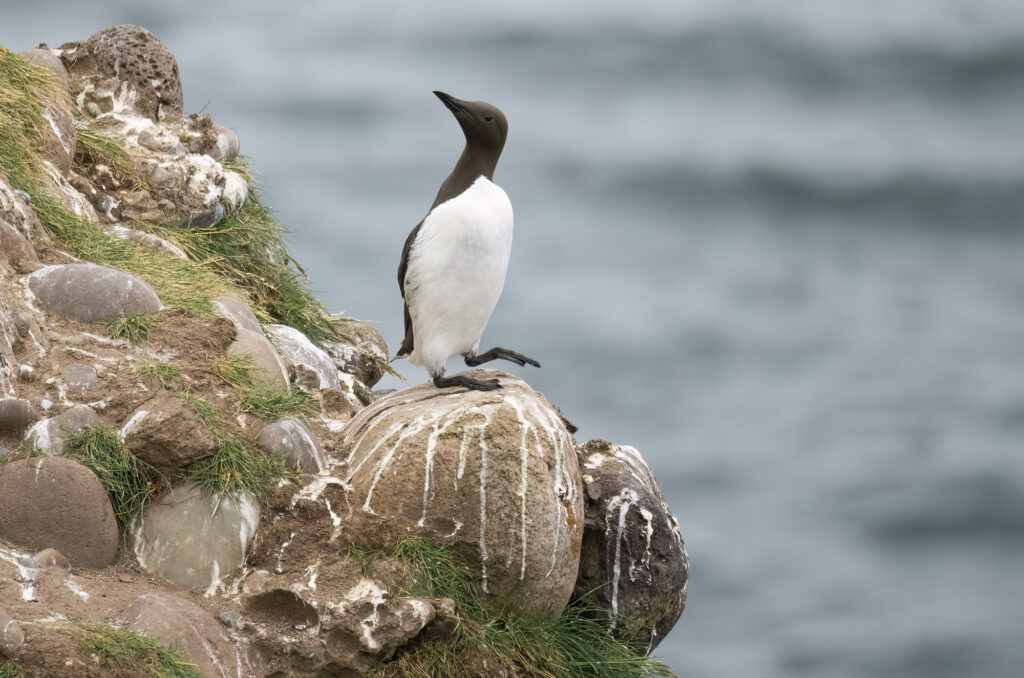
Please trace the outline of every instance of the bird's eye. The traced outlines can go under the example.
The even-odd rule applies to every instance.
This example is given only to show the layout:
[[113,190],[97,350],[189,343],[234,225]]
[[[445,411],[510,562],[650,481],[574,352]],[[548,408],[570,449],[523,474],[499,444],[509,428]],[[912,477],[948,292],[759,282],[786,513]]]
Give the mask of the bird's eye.
[[485,121],[489,122],[493,121],[493,117],[490,113],[485,113],[483,117]]

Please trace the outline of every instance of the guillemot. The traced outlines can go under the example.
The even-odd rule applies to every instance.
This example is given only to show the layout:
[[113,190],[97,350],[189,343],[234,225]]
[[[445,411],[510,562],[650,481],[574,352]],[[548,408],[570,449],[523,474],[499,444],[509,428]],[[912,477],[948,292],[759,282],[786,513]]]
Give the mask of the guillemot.
[[398,271],[398,282],[404,301],[405,339],[396,356],[428,370],[436,387],[462,386],[470,389],[488,391],[501,388],[497,379],[475,379],[461,374],[444,378],[447,359],[461,354],[469,367],[500,359],[541,367],[538,361],[500,346],[478,354],[480,338],[501,293],[510,256],[513,231],[513,212],[506,193],[491,181],[507,136],[507,120],[498,108],[487,103],[463,101],[439,91],[433,91],[456,118],[465,135],[466,145],[453,171],[442,184],[430,210],[405,241]]

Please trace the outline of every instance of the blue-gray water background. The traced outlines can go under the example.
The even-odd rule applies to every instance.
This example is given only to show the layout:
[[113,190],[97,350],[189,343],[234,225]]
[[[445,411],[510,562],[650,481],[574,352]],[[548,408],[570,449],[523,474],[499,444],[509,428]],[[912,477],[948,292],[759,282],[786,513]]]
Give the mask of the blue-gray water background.
[[[543,370],[516,369],[580,425],[579,439],[600,437],[637,446],[649,461],[683,528],[692,562],[689,603],[682,620],[657,651],[684,677],[1019,677],[1024,664],[1024,3],[993,0],[858,0],[552,3],[533,0],[511,4],[283,2],[4,2],[0,13],[0,44],[16,50],[80,39],[110,24],[135,23],[151,29],[178,57],[188,112],[203,109],[236,133],[261,172],[267,201],[294,232],[292,250],[331,309],[375,321],[393,348],[401,337],[401,305],[394,274],[405,235],[422,216],[461,148],[461,132],[430,90],[497,103],[511,120],[510,137],[496,176],[516,208],[516,241],[505,293],[483,339],[538,357]],[[400,363],[413,384],[426,380],[423,370]]]

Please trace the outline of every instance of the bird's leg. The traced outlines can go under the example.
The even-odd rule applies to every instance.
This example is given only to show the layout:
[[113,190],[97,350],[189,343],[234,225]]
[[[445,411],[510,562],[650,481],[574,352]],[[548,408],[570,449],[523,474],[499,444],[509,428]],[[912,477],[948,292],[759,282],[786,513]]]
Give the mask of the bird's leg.
[[479,355],[464,355],[465,363],[469,366],[477,366],[498,359],[503,359],[517,364],[521,366],[528,364],[539,368],[541,366],[539,362],[520,353],[507,349],[499,347],[495,347]]
[[497,379],[479,380],[463,375],[455,375],[451,377],[443,377],[441,373],[433,376],[433,382],[436,387],[441,388],[456,386],[461,386],[472,390],[489,391],[502,388]]

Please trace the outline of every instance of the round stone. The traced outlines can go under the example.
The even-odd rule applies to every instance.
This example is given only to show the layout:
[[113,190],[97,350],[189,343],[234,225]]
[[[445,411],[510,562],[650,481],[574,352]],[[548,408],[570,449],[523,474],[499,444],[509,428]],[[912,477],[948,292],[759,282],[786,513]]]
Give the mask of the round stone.
[[36,414],[30,401],[20,398],[0,398],[0,431],[20,431],[36,420]]
[[303,421],[293,418],[287,418],[275,422],[264,428],[257,438],[257,445],[265,452],[280,459],[291,468],[315,475],[328,466],[328,460],[317,438]]
[[25,640],[25,635],[23,629],[19,623],[7,614],[4,610],[0,609],[0,656],[7,657],[14,657],[21,648]]
[[115,560],[118,550],[118,533],[116,520],[106,492],[94,473],[78,462],[65,457],[38,457],[19,460],[0,465],[0,537],[32,550],[51,548],[58,549],[74,567],[100,568],[108,566]]
[[71,363],[63,368],[61,375],[70,387],[82,390],[87,390],[91,388],[96,384],[98,377],[96,370],[92,366],[82,363]]
[[651,652],[679,619],[685,605],[688,579],[688,560],[679,526],[669,509],[649,467],[635,448],[593,439],[578,449],[583,472],[585,504],[585,527],[576,595],[590,598],[607,610],[610,629],[618,639]]
[[363,409],[345,428],[345,440],[351,447],[347,481],[352,484],[351,505],[390,524],[397,532],[422,535],[453,547],[471,563],[476,582],[484,595],[500,598],[524,613],[558,616],[568,601],[577,575],[583,524],[581,482],[574,443],[558,411],[521,379],[493,370],[473,371],[474,378],[498,378],[504,388],[489,392],[436,388],[432,383],[391,394]]
[[148,284],[129,273],[93,264],[63,264],[44,267],[31,274],[28,279],[28,287],[38,300],[46,309],[80,322],[102,321],[139,314],[156,313],[162,307],[158,297]]
[[232,355],[244,354],[251,356],[257,379],[272,382],[282,386],[287,386],[289,382],[287,369],[273,346],[262,332],[258,333],[247,329],[236,329],[236,340],[227,348],[227,354]]
[[275,324],[265,327],[271,336],[271,341],[282,357],[291,364],[307,368],[316,375],[319,389],[341,390],[338,369],[330,357],[325,351],[314,344],[300,331],[286,325]]
[[72,434],[98,423],[99,417],[91,407],[84,405],[75,405],[59,415],[38,421],[26,432],[25,441],[29,447],[36,448],[52,455],[60,455],[64,453],[64,447],[68,437]]

